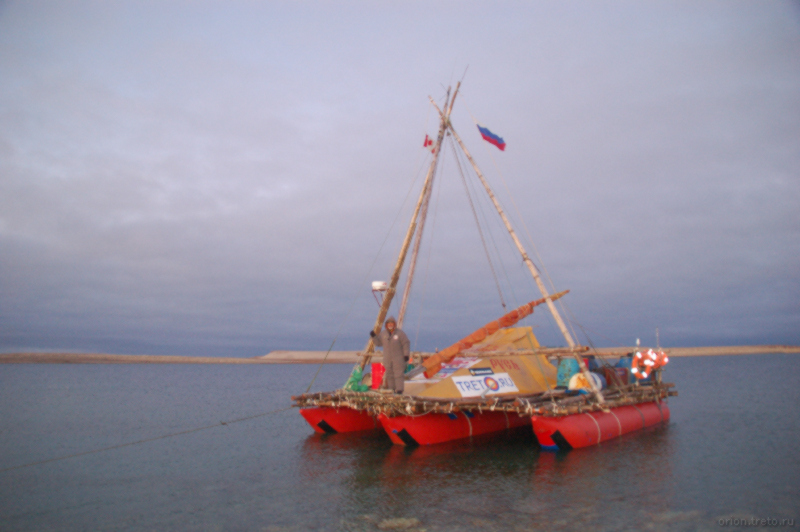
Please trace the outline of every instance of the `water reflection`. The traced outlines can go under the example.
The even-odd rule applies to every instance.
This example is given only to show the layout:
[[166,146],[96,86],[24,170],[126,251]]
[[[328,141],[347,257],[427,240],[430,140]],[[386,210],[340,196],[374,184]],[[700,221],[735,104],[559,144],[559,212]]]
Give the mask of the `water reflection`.
[[587,527],[601,520],[614,527],[626,528],[669,511],[672,506],[672,462],[676,451],[667,425],[626,436],[593,448],[556,453],[541,450],[528,429],[437,445],[411,448],[393,445],[383,433],[318,435],[309,436],[302,446],[304,473],[310,479],[324,469],[329,475],[341,471],[336,488],[339,492],[337,512],[345,528],[356,523],[369,523],[392,517],[417,518],[424,525],[443,530],[509,529],[540,526],[545,518],[557,530]]
[[[0,482],[0,511],[3,530],[180,530],[189,529],[378,532],[381,520],[398,516],[420,520],[410,528],[441,532],[460,530],[720,530],[719,517],[797,518],[800,492],[800,455],[795,449],[800,436],[800,365],[796,355],[677,358],[669,364],[669,380],[679,383],[681,395],[670,401],[672,423],[586,449],[558,454],[538,451],[529,433],[513,438],[482,439],[414,449],[393,446],[384,434],[309,436],[311,429],[295,411],[178,437],[7,473]],[[273,366],[262,372],[243,367],[5,365],[0,372],[0,403],[5,404],[0,453],[9,466],[227,420],[282,404],[296,382],[313,376],[305,366]],[[333,388],[346,378],[340,368],[323,368],[317,386]]]

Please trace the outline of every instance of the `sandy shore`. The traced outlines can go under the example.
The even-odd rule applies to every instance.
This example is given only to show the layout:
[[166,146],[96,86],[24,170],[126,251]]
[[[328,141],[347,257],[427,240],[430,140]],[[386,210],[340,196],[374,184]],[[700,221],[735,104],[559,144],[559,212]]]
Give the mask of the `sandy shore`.
[[129,355],[90,353],[52,352],[26,352],[24,353],[16,353],[0,354],[0,363],[128,363],[156,363],[179,364],[183,363],[206,364],[250,364],[269,363],[259,358],[202,357],[188,356]]
[[[359,360],[358,351],[332,351],[326,355],[325,351],[273,351],[266,355],[248,358],[141,355],[119,355],[113,354],[54,352],[33,352],[0,354],[0,363],[120,363],[181,364],[185,363],[200,364],[287,364],[310,363],[330,363],[353,364]],[[752,346],[679,347],[665,348],[671,356],[705,356],[788,353],[800,353],[800,346],[778,345],[756,345]],[[602,355],[611,356],[620,356],[630,352],[634,348],[598,348],[597,352]],[[376,355],[372,360],[380,361],[382,356]]]

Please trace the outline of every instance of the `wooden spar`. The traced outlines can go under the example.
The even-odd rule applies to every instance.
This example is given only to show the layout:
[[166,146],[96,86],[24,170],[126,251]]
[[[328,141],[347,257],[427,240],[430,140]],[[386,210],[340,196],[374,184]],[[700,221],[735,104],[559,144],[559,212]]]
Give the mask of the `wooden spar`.
[[539,289],[546,301],[547,305],[567,343],[571,349],[577,345],[572,338],[554,304],[550,295],[541,279],[538,271],[521,243],[503,210],[495,196],[491,188],[467,149],[451,125],[450,130],[464,152],[494,205],[500,216],[505,226],[533,277]]
[[409,268],[398,317],[398,327],[402,328],[403,322],[412,285],[420,246],[421,242],[433,185],[433,182],[439,155],[449,120],[449,116],[452,110],[454,101],[458,93],[460,86],[460,82],[458,82],[452,97],[449,101],[449,106],[444,106],[447,111],[446,116],[442,117],[436,143],[434,147],[433,159],[429,168],[428,173],[430,179],[426,178],[426,182],[428,186],[420,212],[417,225],[416,236],[409,265]]
[[[479,178],[514,242],[545,300],[550,311],[569,347],[574,348],[576,344],[566,327],[551,298],[536,268],[516,234],[508,219],[485,178],[469,152],[449,121],[447,126],[453,137],[458,143]],[[591,382],[588,369],[582,358],[575,354],[579,367],[587,382]],[[602,394],[598,389],[593,392],[600,403],[604,402]]]
[[[409,372],[409,376],[424,369],[426,375],[429,379],[441,369],[442,364],[450,362],[456,355],[482,341],[487,337],[502,328],[509,327],[524,318],[533,313],[535,307],[547,301],[543,298],[523,305],[506,314],[500,318],[485,325],[459,341],[423,361],[422,366]],[[564,291],[552,296],[552,299],[557,299],[569,292]]]
[[472,358],[488,358],[537,355],[548,356],[571,355],[575,353],[584,353],[591,349],[587,346],[577,346],[574,348],[547,348],[525,349],[507,350],[485,351],[474,351],[466,350],[459,353],[460,356]]
[[[429,188],[426,192],[420,213],[419,218],[414,245],[409,265],[409,269],[398,316],[398,328],[402,328],[414,275],[424,226],[426,219],[432,188]],[[429,172],[433,172],[434,166],[437,162],[438,154],[438,150],[431,165]]]
[[[395,294],[398,282],[409,247],[417,226],[417,222],[421,207],[430,186],[434,172],[430,171],[429,172],[424,183],[399,254],[392,276],[374,325],[373,330],[377,335],[380,332],[392,301]],[[371,338],[367,344],[360,365],[362,371],[369,362],[375,349],[374,342]],[[442,117],[442,124],[439,141],[443,136],[447,121],[445,117]],[[439,150],[440,142],[436,146],[437,156]]]

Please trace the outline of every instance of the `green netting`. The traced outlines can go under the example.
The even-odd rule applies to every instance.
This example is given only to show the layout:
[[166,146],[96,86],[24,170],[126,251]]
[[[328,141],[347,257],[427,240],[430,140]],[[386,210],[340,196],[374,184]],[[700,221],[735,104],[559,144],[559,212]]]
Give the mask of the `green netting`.
[[369,390],[369,386],[365,384],[362,384],[363,374],[362,368],[358,365],[356,365],[343,388],[354,391],[363,392]]

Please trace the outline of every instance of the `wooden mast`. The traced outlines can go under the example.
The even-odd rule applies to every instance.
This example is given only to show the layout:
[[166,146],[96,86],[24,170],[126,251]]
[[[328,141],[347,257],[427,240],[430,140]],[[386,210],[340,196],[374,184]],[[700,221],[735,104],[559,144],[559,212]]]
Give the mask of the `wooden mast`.
[[[391,278],[373,328],[376,335],[380,332],[394,296],[406,256],[418,224],[418,217],[423,203],[427,195],[435,173],[435,166],[443,137],[446,130],[448,122],[444,114],[441,119],[440,131],[435,148],[434,160],[426,177],[405,237]],[[361,371],[368,364],[375,349],[373,338],[368,341],[360,365]],[[448,109],[449,99],[449,90],[447,99],[444,108]]]
[[460,138],[451,126],[450,130],[456,140],[464,152],[494,205],[513,241],[535,281],[542,295],[546,300],[547,305],[568,345],[571,349],[577,345],[567,329],[550,296],[539,274],[537,269],[528,255],[501,206],[495,196],[491,188],[467,149]]
[[449,105],[445,105],[446,112],[441,121],[436,143],[433,152],[433,159],[429,168],[428,173],[430,180],[426,179],[428,186],[426,194],[420,211],[415,240],[404,290],[398,317],[398,327],[402,328],[408,300],[414,277],[416,265],[432,190],[434,177],[440,151],[454,101],[458,93],[461,81],[459,81],[456,86],[453,96],[449,100]]

